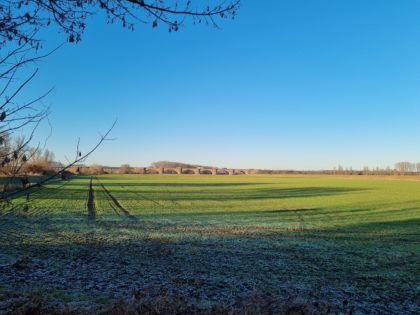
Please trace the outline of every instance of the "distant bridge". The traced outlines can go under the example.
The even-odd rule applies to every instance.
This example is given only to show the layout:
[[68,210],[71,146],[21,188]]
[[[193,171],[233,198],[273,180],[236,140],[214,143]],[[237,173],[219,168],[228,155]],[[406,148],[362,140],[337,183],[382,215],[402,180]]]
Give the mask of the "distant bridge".
[[[198,174],[225,175],[246,175],[251,174],[252,170],[246,169],[235,169],[219,168],[197,167],[137,167],[133,169],[134,173],[143,174],[193,174],[200,175]],[[104,171],[108,173],[115,173],[119,171],[119,167],[104,167]]]

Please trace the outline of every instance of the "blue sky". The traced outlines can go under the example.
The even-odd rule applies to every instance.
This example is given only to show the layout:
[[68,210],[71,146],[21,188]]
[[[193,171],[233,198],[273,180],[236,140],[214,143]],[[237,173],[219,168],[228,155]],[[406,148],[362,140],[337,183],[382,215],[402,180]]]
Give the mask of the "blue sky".
[[[53,111],[50,118],[54,130],[47,144],[63,162],[66,154],[71,156],[79,136],[85,150],[96,141],[99,132],[106,130],[118,116],[118,123],[112,134],[114,141],[105,143],[87,162],[118,166],[123,163],[140,166],[159,160],[170,160],[226,167],[296,169],[325,169],[340,165],[356,168],[392,165],[399,160],[420,161],[420,5],[419,1],[367,0],[287,0],[254,1],[244,0],[236,20],[221,22],[222,30],[188,24],[177,33],[169,33],[165,27],[138,26],[133,32],[114,25],[108,25],[100,15],[91,19],[82,42],[76,45],[66,45],[40,65],[40,74],[29,91],[42,91],[54,85],[54,93],[48,99]],[[46,49],[64,40],[64,35],[51,30],[46,35]],[[42,139],[49,131],[45,125],[37,135]]]

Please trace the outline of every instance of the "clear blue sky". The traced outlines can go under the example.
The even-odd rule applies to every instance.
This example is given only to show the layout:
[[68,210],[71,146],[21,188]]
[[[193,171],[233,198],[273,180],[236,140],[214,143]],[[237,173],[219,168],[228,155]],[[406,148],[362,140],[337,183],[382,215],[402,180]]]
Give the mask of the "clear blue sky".
[[[244,0],[236,20],[221,22],[222,30],[189,24],[177,33],[169,33],[166,28],[139,25],[134,32],[115,26],[107,25],[100,15],[91,19],[82,42],[76,45],[66,45],[40,65],[41,74],[31,88],[38,92],[54,85],[55,92],[48,100],[54,110],[50,118],[54,131],[47,144],[63,162],[65,154],[72,155],[78,137],[82,138],[82,150],[94,143],[100,131],[105,131],[118,116],[118,123],[112,135],[116,140],[104,144],[87,162],[118,166],[123,163],[141,166],[157,160],[181,161],[226,167],[319,169],[330,168],[340,164],[346,167],[361,168],[365,165],[386,167],[400,160],[420,161],[420,2],[413,0],[402,1],[388,0],[282,0],[258,1]],[[50,31],[46,36],[49,48],[63,40],[65,35]],[[40,138],[48,132],[46,127],[39,132]]]

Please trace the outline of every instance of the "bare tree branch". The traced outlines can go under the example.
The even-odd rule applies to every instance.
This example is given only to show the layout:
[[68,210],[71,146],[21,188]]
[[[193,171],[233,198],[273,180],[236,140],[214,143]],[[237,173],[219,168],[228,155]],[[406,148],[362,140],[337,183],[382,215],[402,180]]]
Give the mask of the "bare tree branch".
[[155,28],[160,22],[168,26],[170,31],[177,31],[185,22],[187,17],[191,18],[194,23],[205,23],[218,27],[216,19],[234,18],[240,6],[240,0],[208,0],[208,5],[196,4],[200,1],[194,0],[98,0],[85,1],[73,0],[30,0],[26,1],[0,0],[0,47],[5,45],[9,42],[14,42],[19,45],[26,44],[37,49],[41,48],[41,40],[35,35],[42,29],[54,24],[66,33],[68,42],[79,42],[86,27],[86,18],[101,11],[105,13],[108,23],[118,23],[129,29],[133,29],[137,23],[150,24]]
[[79,140],[76,149],[76,153],[77,151],[76,157],[73,161],[52,174],[48,176],[42,180],[34,184],[32,184],[20,190],[9,192],[3,192],[3,195],[1,199],[5,200],[10,201],[11,198],[22,195],[24,193],[35,187],[39,187],[50,181],[55,178],[60,174],[77,164],[86,160],[92,153],[96,151],[103,142],[111,140],[108,136],[114,128],[118,120],[115,120],[112,125],[98,141],[88,152],[84,154],[80,154],[79,147],[80,143]]

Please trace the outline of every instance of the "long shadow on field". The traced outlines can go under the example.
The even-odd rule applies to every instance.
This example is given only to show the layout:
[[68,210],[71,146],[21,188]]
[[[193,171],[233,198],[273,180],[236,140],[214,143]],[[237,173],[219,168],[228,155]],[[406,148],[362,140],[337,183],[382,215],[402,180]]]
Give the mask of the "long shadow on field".
[[[57,293],[56,288],[60,288],[69,294],[69,299],[81,293],[91,301],[100,296],[120,298],[133,296],[133,290],[141,292],[147,288],[153,291],[165,288],[183,295],[188,302],[209,301],[225,305],[232,305],[243,297],[259,292],[280,298],[292,298],[298,293],[310,296],[311,301],[323,298],[336,302],[349,301],[357,306],[357,301],[362,301],[360,309],[355,308],[354,313],[386,313],[390,306],[390,299],[394,304],[393,314],[410,314],[403,309],[404,305],[420,306],[416,289],[419,251],[406,252],[404,242],[390,244],[388,236],[363,235],[351,232],[343,242],[336,238],[333,231],[313,231],[305,232],[283,231],[255,226],[251,231],[246,227],[221,226],[217,227],[194,227],[161,226],[162,235],[152,237],[148,234],[119,234],[128,229],[136,230],[149,228],[140,222],[121,222],[103,222],[105,230],[97,230],[93,233],[81,230],[79,226],[52,226],[45,239],[30,233],[19,233],[19,237],[32,237],[37,240],[25,246],[15,246],[14,242],[0,242],[0,249],[9,251],[17,258],[16,262],[4,264],[0,270],[0,281],[3,291],[15,292],[24,280],[25,287],[40,291]],[[356,225],[375,230],[394,228],[401,229],[418,225],[420,218],[410,220],[375,223]],[[371,239],[381,246],[367,246]],[[191,237],[191,232],[203,237]],[[172,237],[175,233],[184,237]],[[354,286],[352,290],[348,290],[349,284]],[[414,241],[419,238],[411,237]]]
[[[120,200],[136,200],[145,199],[140,196],[148,196],[152,199],[164,201],[169,201],[190,200],[188,201],[211,200],[225,201],[228,200],[247,200],[270,199],[299,198],[330,196],[352,192],[365,191],[370,189],[364,188],[323,187],[282,188],[234,189],[213,190],[215,189],[186,190],[176,191],[155,190],[133,189],[126,189],[126,184],[123,185],[124,189],[113,189],[113,186],[121,187],[121,185],[111,185],[104,183],[111,193]],[[66,189],[60,194],[51,195],[46,194],[42,196],[42,199],[49,199],[66,200],[75,198],[78,199],[86,193],[86,188],[67,188],[73,184],[66,184]],[[149,186],[151,185],[136,185],[131,186]],[[201,187],[206,187],[206,184]]]
[[[157,183],[149,183],[145,182],[141,183],[137,182],[132,183],[113,181],[109,181],[100,178],[104,185],[111,187],[119,187],[123,186],[136,187],[207,187],[223,187],[234,186],[267,185],[273,185],[273,183],[254,182],[244,182],[234,183],[236,182],[228,183],[224,182],[218,183],[190,183],[186,182],[174,183],[169,182]],[[86,184],[79,181],[69,182],[67,186],[76,186],[80,187]],[[283,185],[286,183],[274,183],[275,185],[279,185],[279,184]],[[89,181],[88,177],[86,180],[84,181]]]
[[400,215],[412,211],[418,210],[420,208],[399,208],[383,210],[382,209],[362,208],[346,209],[334,208],[330,209],[320,208],[304,208],[300,209],[285,209],[267,210],[251,211],[256,214],[260,213],[273,214],[283,215],[292,214],[298,212],[303,212],[310,220],[310,216],[314,215],[317,216],[326,216],[331,215],[338,216],[342,218],[347,216],[362,215],[363,217],[367,217],[371,215],[375,216],[387,214],[391,215]]
[[365,188],[350,188],[318,187],[304,187],[302,188],[281,188],[259,189],[235,190],[227,190],[217,191],[209,189],[207,190],[193,191],[195,190],[171,191],[170,193],[163,191],[137,190],[130,190],[124,189],[124,191],[116,190],[113,192],[117,195],[119,199],[132,200],[138,199],[137,195],[145,195],[150,194],[157,200],[166,200],[173,201],[186,200],[190,201],[211,200],[221,201],[232,200],[247,200],[270,199],[300,198],[317,197],[337,195],[352,192],[369,190]]
[[[168,195],[168,191],[132,190],[128,189],[120,190],[109,189],[119,200],[134,200],[141,199],[138,195],[142,195],[146,196],[150,194],[153,199],[165,201],[166,200],[187,200],[191,201],[196,200],[216,200],[220,201],[233,200],[275,199],[316,197],[336,195],[351,192],[367,190],[363,188],[336,188],[314,187],[307,187],[305,188],[282,188],[264,189],[230,190],[216,191],[212,189],[196,191],[195,190],[171,191]],[[66,200],[71,196],[85,193],[87,189],[67,189],[61,194],[51,196],[51,199],[62,199]],[[50,199],[48,194],[41,199]]]
[[[224,217],[228,216],[234,219],[238,219],[241,217],[249,219],[249,218],[262,219],[271,218],[276,219],[276,221],[284,219],[289,218],[289,215],[296,215],[296,213],[305,213],[305,215],[309,215],[311,213],[315,214],[320,214],[321,208],[290,209],[268,210],[241,210],[237,211],[224,209],[223,208],[217,211],[211,211],[206,210],[202,211],[190,211],[182,212],[182,209],[178,212],[164,215],[176,217],[183,216],[188,217],[207,216],[217,218],[217,216]],[[238,220],[238,224],[242,223]]]
[[[388,233],[399,234],[404,235],[417,236],[413,241],[420,244],[420,233],[419,229],[420,225],[420,217],[416,218],[406,219],[400,220],[396,220],[381,222],[358,223],[344,226],[345,229],[354,231],[355,233],[372,232],[370,233],[381,232]],[[420,245],[419,248],[420,251]]]
[[287,214],[295,212],[305,212],[305,213],[321,211],[323,209],[321,208],[303,208],[301,209],[282,209],[268,210],[254,211],[257,213],[277,214]]
[[[246,182],[234,183],[236,182],[228,183],[224,182],[216,183],[190,183],[186,182],[174,183],[167,182],[159,183],[129,183],[124,182],[120,183],[114,181],[112,182],[108,182],[105,180],[102,182],[108,187],[119,187],[123,186],[136,187],[226,187],[233,186],[231,187],[240,186],[271,185],[274,183],[253,182]],[[277,185],[279,183],[275,183]],[[280,183],[283,184],[285,183]]]
[[[412,218],[414,219],[396,220],[385,222],[379,222],[359,223],[334,227],[313,228],[311,227],[297,227],[294,225],[287,226],[267,225],[259,225],[258,222],[254,225],[246,224],[242,225],[239,220],[236,224],[208,225],[191,225],[161,224],[151,221],[143,221],[143,224],[119,221],[103,221],[97,222],[97,227],[101,227],[109,231],[113,230],[117,231],[122,228],[134,231],[142,230],[159,231],[164,235],[167,233],[172,234],[187,235],[196,234],[201,236],[222,237],[228,236],[243,239],[269,238],[278,239],[298,238],[298,239],[334,241],[369,242],[384,242],[415,244],[420,244],[418,228],[420,224],[420,218]],[[290,221],[296,223],[296,218]]]
[[88,199],[87,201],[88,219],[91,220],[96,220],[96,210],[94,192],[93,185],[92,183],[93,177],[91,177],[89,185]]

